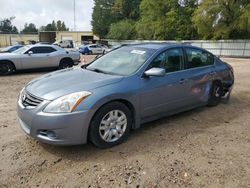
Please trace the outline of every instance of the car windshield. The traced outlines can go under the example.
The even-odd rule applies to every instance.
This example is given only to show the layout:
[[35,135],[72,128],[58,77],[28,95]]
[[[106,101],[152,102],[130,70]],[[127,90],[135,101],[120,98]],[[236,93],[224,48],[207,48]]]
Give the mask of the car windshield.
[[23,47],[22,47],[12,52],[13,53],[18,54],[22,54],[27,51],[30,47],[29,46],[25,46]]
[[0,50],[0,51],[5,52],[10,50],[13,46],[9,46],[9,47],[4,48]]
[[137,47],[128,46],[120,48],[116,50],[112,51],[101,57],[96,60],[85,69],[89,70],[110,74],[124,75],[125,76],[129,75],[137,71],[145,62],[145,61],[156,51],[152,49]]

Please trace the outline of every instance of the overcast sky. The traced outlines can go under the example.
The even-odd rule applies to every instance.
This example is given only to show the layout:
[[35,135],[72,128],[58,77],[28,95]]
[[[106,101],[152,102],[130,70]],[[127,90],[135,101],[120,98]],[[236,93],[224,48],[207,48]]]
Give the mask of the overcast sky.
[[[25,23],[34,23],[38,28],[42,25],[46,25],[54,20],[60,20],[64,21],[67,27],[71,30],[74,28],[74,17],[73,10],[74,0],[0,0],[0,19],[9,17],[14,16],[16,17],[13,22],[13,25],[17,26],[18,30],[23,29]],[[94,5],[93,0],[75,0],[76,4],[76,29],[79,31],[90,31],[92,27],[91,26],[91,21],[92,9]]]

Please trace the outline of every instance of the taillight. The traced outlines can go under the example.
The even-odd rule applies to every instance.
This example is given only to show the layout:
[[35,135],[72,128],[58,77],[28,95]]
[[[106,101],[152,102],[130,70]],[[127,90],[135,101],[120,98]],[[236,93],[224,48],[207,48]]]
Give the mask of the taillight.
[[231,72],[232,73],[234,73],[233,67],[229,64],[225,62],[223,62],[225,65],[226,63],[226,65],[229,69]]
[[233,77],[234,79],[234,71],[232,66],[227,63],[226,64],[228,67],[230,71],[232,79]]

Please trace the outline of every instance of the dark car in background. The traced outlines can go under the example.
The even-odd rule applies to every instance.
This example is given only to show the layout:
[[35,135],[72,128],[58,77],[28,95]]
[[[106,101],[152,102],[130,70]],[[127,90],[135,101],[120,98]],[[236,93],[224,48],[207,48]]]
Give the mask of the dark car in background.
[[0,53],[10,53],[24,46],[22,45],[14,45],[12,46],[11,46],[4,48],[0,50]]
[[222,98],[229,96],[233,87],[234,79],[234,75],[232,67],[215,56],[206,50],[189,45],[173,44],[157,44],[149,44],[129,45],[114,50],[93,61],[89,66],[85,67],[72,68],[47,74],[28,83],[22,90],[19,96],[17,108],[20,124],[22,128],[27,134],[36,139],[46,143],[58,145],[66,145],[83,144],[89,141],[98,147],[105,148],[113,146],[120,143],[126,139],[131,129],[137,129],[144,123],[201,106],[214,106],[219,104]]

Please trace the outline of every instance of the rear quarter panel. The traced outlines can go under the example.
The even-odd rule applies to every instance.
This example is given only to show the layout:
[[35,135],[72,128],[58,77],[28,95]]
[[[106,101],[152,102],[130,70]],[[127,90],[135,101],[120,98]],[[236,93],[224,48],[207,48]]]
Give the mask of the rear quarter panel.
[[69,51],[69,52],[68,56],[72,59],[74,60],[72,61],[78,61],[80,58],[80,53],[76,51]]
[[234,76],[227,65],[220,60],[221,59],[215,58],[215,69],[217,74],[216,74],[215,78],[216,80],[220,80],[224,85],[233,85],[234,81]]

